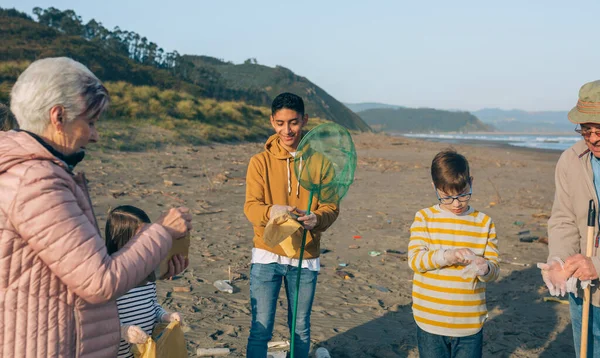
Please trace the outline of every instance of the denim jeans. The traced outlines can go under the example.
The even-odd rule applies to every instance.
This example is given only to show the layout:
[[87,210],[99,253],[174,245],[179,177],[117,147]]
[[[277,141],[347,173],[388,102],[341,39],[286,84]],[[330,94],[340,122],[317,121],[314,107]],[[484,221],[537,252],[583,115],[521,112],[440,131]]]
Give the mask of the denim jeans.
[[428,333],[417,326],[417,339],[419,354],[420,358],[478,358],[482,357],[482,349],[483,329],[473,335],[462,337],[454,337],[444,336]]
[[[588,327],[588,342],[587,357],[600,357],[600,308],[590,305],[590,311]],[[576,353],[576,357],[579,358],[580,354],[581,338],[582,310],[583,302],[583,298],[577,298],[571,293],[569,296],[570,311],[573,333],[574,345]]]
[[[288,326],[291,332],[292,319],[296,288],[296,281],[298,274],[298,267],[274,263],[270,264],[252,264],[250,275],[250,292],[252,315],[252,319],[247,348],[247,358],[267,358],[267,344],[272,338],[277,302],[282,282],[284,282],[288,304]],[[308,358],[310,347],[310,316],[316,287],[318,272],[302,268],[301,274],[295,335],[295,357],[302,358]]]

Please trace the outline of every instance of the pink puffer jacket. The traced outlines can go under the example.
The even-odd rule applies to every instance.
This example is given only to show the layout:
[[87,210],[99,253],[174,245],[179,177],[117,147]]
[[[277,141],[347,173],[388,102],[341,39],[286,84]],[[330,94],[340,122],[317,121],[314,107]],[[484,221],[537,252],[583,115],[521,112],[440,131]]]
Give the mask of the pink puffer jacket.
[[150,225],[129,242],[127,246],[111,257],[107,253],[104,242],[99,233],[83,176],[73,176],[66,166],[26,132],[0,132],[0,357],[116,357],[120,337],[119,322],[115,299],[137,285],[154,269],[167,254],[172,240],[168,232],[158,224]]

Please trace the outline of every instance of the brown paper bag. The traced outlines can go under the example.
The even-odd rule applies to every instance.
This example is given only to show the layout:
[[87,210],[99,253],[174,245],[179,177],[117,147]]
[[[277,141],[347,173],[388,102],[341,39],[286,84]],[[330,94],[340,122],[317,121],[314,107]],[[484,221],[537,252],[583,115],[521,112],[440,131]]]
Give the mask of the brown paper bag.
[[174,255],[180,254],[187,258],[188,258],[190,243],[190,233],[188,232],[185,236],[179,239],[174,240],[172,247],[165,259],[161,262],[159,268],[157,272],[157,279],[161,279],[164,275],[168,273],[168,264]]
[[295,242],[302,238],[303,229],[302,225],[288,214],[284,214],[271,219],[267,224],[263,235],[263,239],[268,246],[274,247],[290,238],[290,242],[293,241]]

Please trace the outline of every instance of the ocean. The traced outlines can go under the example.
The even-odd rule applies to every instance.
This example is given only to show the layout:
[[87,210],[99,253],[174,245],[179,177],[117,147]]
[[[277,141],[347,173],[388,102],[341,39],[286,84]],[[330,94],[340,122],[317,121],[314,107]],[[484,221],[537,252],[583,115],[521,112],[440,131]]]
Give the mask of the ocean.
[[583,137],[574,133],[573,135],[565,134],[558,135],[532,134],[504,134],[500,133],[488,134],[408,134],[404,133],[396,135],[412,138],[420,138],[428,140],[453,144],[476,141],[480,141],[484,146],[486,142],[493,143],[499,143],[519,147],[562,151],[568,148]]

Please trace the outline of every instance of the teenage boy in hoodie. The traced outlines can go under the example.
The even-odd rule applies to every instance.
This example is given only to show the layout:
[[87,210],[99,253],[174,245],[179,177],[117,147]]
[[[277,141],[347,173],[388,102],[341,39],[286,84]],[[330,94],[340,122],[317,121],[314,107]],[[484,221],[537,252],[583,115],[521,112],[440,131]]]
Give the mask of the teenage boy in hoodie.
[[291,93],[283,93],[274,98],[270,120],[275,132],[266,142],[264,151],[252,157],[249,163],[246,180],[246,197],[244,212],[254,229],[250,283],[252,319],[247,348],[247,358],[265,358],[267,354],[267,345],[272,337],[277,302],[282,282],[285,284],[288,307],[288,325],[291,331],[293,304],[296,292],[296,279],[299,273],[298,268],[299,248],[290,252],[287,240],[273,247],[266,244],[263,238],[264,229],[270,218],[286,212],[294,212],[299,214],[298,221],[308,231],[304,255],[302,264],[295,335],[295,355],[301,358],[308,357],[310,346],[310,317],[320,265],[320,236],[337,218],[339,211],[337,205],[320,203],[317,197],[313,198],[310,214],[306,215],[309,198],[309,192],[300,185],[294,172],[294,157],[302,136],[302,130],[308,121],[308,117],[304,112],[304,103],[300,97]]

